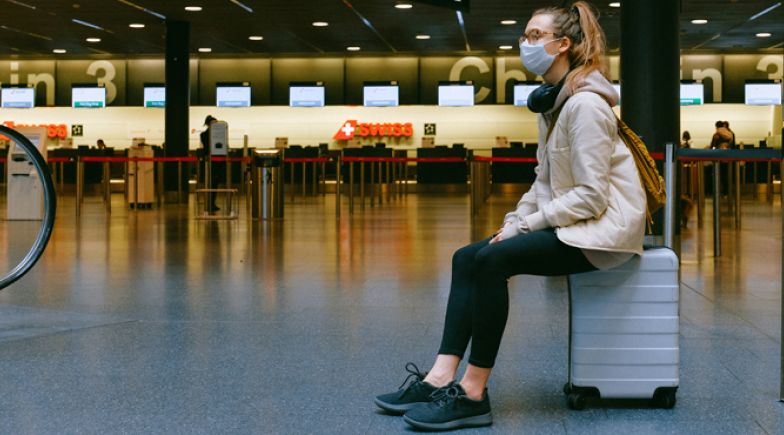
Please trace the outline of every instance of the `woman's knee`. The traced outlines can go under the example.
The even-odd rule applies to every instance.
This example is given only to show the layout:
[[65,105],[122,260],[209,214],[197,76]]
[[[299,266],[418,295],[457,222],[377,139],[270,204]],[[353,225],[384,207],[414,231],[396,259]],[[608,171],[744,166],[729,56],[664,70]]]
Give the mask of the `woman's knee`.
[[476,251],[472,245],[467,245],[455,251],[452,258],[452,262],[453,268],[458,267],[462,268],[463,267],[469,266],[473,263]]
[[477,252],[474,257],[475,270],[479,278],[502,279],[508,278],[505,270],[504,261],[500,252],[489,247]]

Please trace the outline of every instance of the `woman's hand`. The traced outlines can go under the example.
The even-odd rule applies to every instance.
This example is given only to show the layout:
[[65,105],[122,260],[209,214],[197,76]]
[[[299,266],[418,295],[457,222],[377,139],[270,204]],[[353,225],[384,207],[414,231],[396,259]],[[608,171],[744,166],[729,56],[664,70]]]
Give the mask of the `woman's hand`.
[[491,244],[499,242],[514,235],[515,234],[511,234],[516,231],[514,227],[514,222],[508,221],[495,233],[494,237],[490,240],[489,244]]

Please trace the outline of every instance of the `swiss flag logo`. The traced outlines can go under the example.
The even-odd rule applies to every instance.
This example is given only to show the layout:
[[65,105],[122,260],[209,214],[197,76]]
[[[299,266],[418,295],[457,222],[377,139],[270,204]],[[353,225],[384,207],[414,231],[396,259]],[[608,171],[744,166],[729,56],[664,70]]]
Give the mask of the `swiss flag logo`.
[[333,137],[336,140],[349,140],[355,138],[355,132],[357,128],[357,120],[347,120],[341,127]]

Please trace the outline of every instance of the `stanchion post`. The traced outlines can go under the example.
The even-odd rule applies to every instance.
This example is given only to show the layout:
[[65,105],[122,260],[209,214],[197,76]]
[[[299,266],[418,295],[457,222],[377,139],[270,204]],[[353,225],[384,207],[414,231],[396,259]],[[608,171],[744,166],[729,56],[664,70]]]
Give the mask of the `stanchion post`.
[[375,186],[375,174],[376,162],[370,161],[370,179],[371,177],[370,184],[370,206],[374,208],[376,195]]
[[133,161],[134,169],[134,187],[135,185],[134,194],[134,198],[133,200],[135,209],[138,210],[139,205],[138,201],[139,177],[138,166],[138,162],[135,158]]
[[164,189],[164,162],[158,160],[157,165],[158,172],[157,170],[157,204],[159,209],[161,208],[163,203]]
[[205,181],[204,179],[205,188],[204,209],[205,215],[211,214],[211,194],[208,190],[212,189],[211,180],[211,169],[212,171],[211,162],[212,164],[211,157],[209,154],[205,156]]
[[704,187],[705,189],[704,176],[704,164],[701,160],[696,163],[697,171],[697,188],[698,226],[700,229],[703,225],[703,221],[704,217],[703,215],[705,207],[705,194]]
[[353,215],[354,201],[354,162],[350,161],[348,164],[349,168],[349,213]]
[[735,212],[735,228],[739,229],[741,225],[741,185],[740,180],[741,178],[740,161],[734,162],[735,168],[734,172],[735,176],[735,198],[734,196],[735,204],[734,210]]
[[301,162],[302,166],[302,196],[305,197],[307,193],[306,191],[307,181],[306,183],[307,177],[306,178],[307,172],[307,163],[304,161]]
[[713,174],[713,225],[714,247],[714,257],[721,257],[721,242],[720,219],[720,199],[721,195],[720,190],[721,183],[720,182],[720,163],[717,159],[713,165],[714,169]]
[[183,203],[182,198],[182,161],[178,159],[177,163],[178,173],[178,193],[177,197],[178,201],[178,205]]
[[476,176],[476,162],[472,159],[469,164],[469,177],[471,186],[470,187],[470,208],[471,220],[475,217],[477,205],[476,196],[476,183],[477,185]]
[[365,162],[361,160],[360,165],[360,191],[361,205],[361,209],[364,210],[365,206]]
[[83,191],[83,163],[81,159],[81,156],[77,156],[76,171],[76,215],[78,219],[81,214],[82,199]]
[[336,176],[336,185],[335,189],[336,199],[336,206],[335,204],[336,212],[336,218],[338,219],[340,218],[341,208],[341,163],[339,155],[337,159]]
[[109,176],[110,172],[109,167],[109,161],[104,161],[102,165],[102,176],[103,198],[105,207],[108,214],[112,213],[111,212],[111,200],[110,183]]

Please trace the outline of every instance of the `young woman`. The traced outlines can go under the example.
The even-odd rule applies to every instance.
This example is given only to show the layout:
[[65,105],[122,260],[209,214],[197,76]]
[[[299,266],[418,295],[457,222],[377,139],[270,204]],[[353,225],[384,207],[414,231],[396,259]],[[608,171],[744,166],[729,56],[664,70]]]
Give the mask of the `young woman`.
[[[440,430],[492,424],[490,404],[486,386],[496,359],[508,314],[508,277],[520,274],[543,275],[563,275],[613,267],[628,261],[633,255],[642,253],[645,222],[646,199],[633,158],[617,133],[617,121],[612,109],[619,97],[606,77],[604,34],[591,7],[579,0],[569,8],[548,8],[535,11],[520,39],[521,59],[527,70],[543,77],[545,84],[529,97],[529,108],[539,114],[539,139],[537,176],[530,190],[522,196],[515,210],[506,214],[502,227],[491,237],[460,249],[453,255],[451,288],[442,340],[433,368],[424,375],[411,363],[406,367],[415,379],[399,391],[378,396],[374,402],[390,413],[405,413],[404,420],[417,429]],[[471,350],[466,371],[460,380],[456,381],[457,368],[470,342]]]

